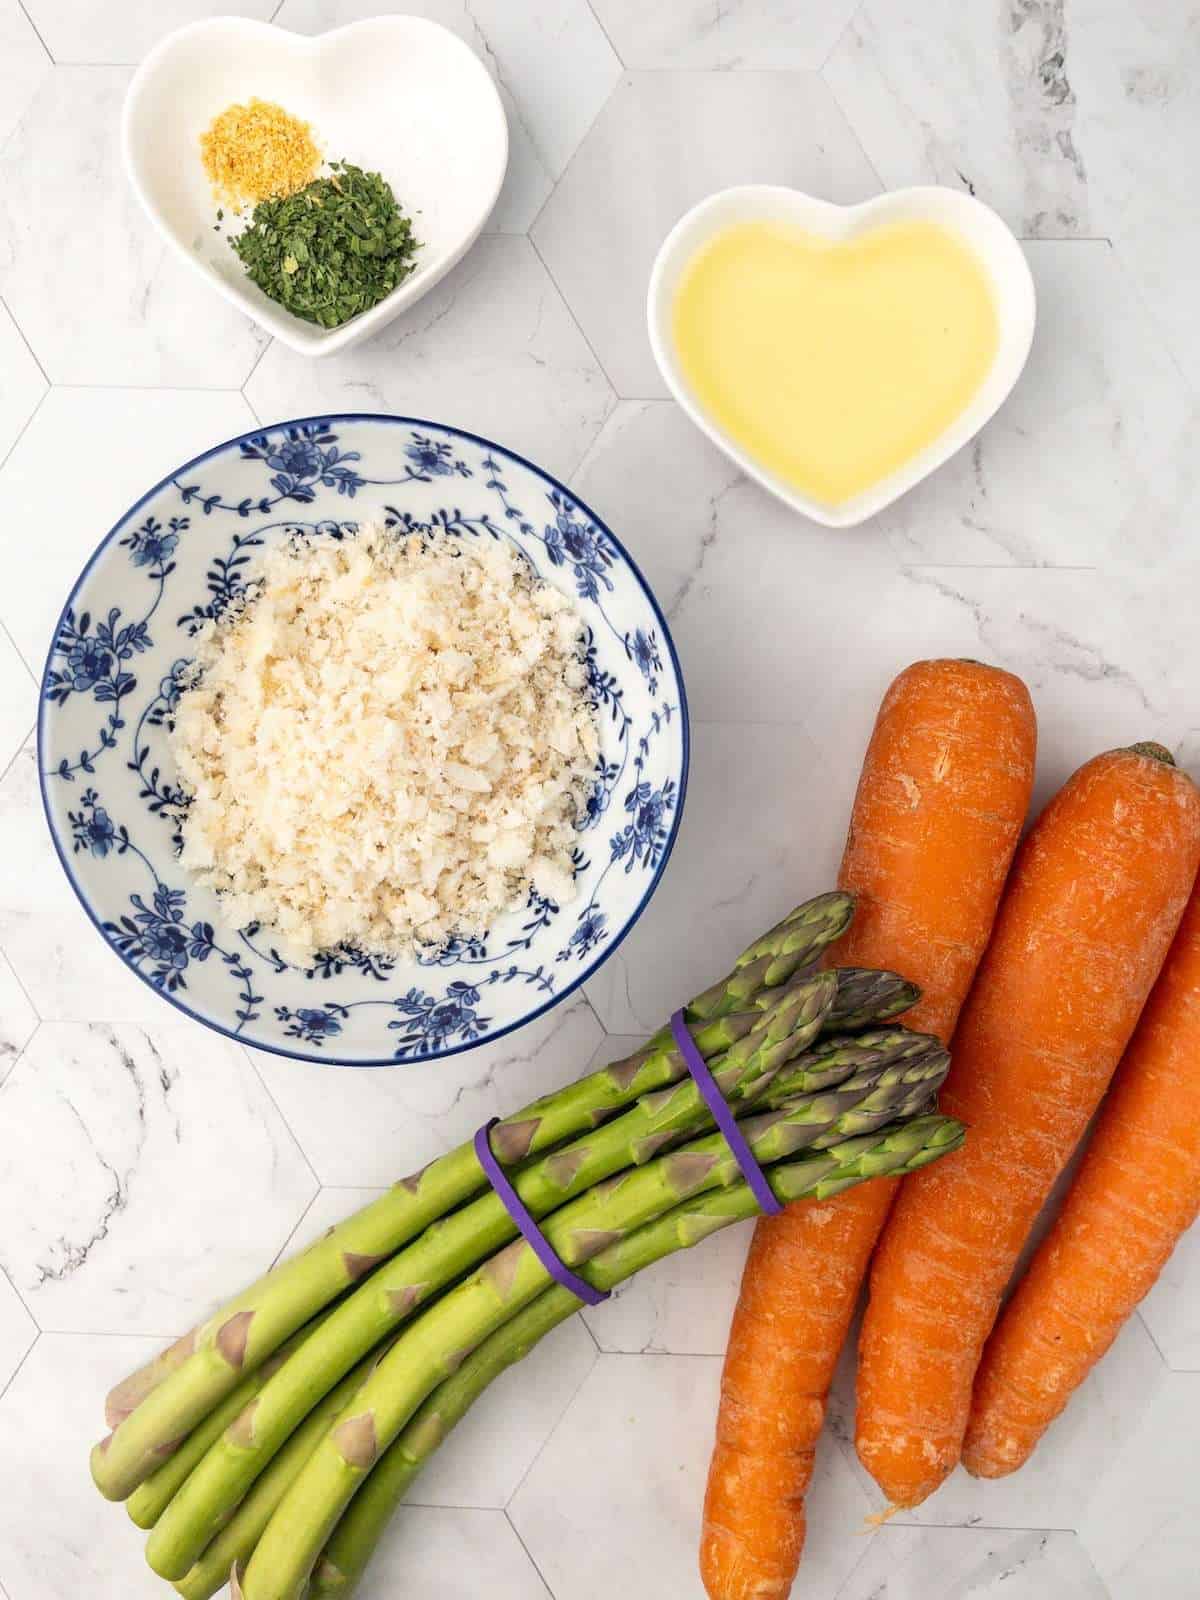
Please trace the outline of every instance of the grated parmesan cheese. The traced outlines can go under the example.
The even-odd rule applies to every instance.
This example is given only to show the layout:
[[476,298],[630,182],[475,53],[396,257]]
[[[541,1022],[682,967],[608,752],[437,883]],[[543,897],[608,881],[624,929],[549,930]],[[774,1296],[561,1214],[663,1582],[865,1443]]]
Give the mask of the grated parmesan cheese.
[[299,960],[340,944],[391,955],[484,933],[499,914],[525,905],[530,887],[561,905],[574,897],[572,850],[600,748],[594,712],[587,699],[581,619],[571,600],[540,580],[506,542],[465,545],[446,533],[396,535],[376,525],[340,538],[299,539],[271,549],[256,569],[245,605],[211,625],[200,639],[195,679],[177,704],[172,740],[181,780],[191,799],[183,821],[182,862],[200,882],[221,892],[232,925],[261,921]]

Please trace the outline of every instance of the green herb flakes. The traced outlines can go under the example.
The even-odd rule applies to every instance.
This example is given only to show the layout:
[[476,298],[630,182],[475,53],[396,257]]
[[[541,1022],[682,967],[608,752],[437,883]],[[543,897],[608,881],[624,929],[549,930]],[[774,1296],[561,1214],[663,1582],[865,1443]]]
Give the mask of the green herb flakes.
[[290,196],[258,202],[246,231],[229,240],[254,284],[295,315],[328,328],[335,328],[381,301],[414,270],[417,244],[410,221],[399,208],[389,184],[378,174],[347,163],[331,163],[331,176],[319,178]]

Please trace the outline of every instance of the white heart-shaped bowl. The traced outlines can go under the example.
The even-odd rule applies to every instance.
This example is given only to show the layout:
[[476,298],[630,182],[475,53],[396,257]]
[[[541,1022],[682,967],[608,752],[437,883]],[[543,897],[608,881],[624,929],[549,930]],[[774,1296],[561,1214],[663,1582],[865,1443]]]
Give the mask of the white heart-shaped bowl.
[[[675,399],[701,429],[747,473],[795,510],[826,526],[842,528],[859,524],[883,509],[941,465],[980,430],[1010,393],[1025,363],[1033,337],[1036,314],[1034,285],[1025,256],[1011,231],[989,207],[959,191],[934,185],[893,191],[856,206],[843,207],[787,187],[748,185],[726,189],[706,198],[681,218],[661,245],[650,275],[647,308],[649,337],[658,366]],[[970,404],[941,435],[901,467],[843,504],[829,506],[800,492],[749,454],[714,421],[691,392],[676,356],[671,329],[672,307],[682,272],[698,250],[716,234],[736,223],[765,220],[790,223],[833,240],[844,240],[884,223],[919,220],[939,222],[963,236],[983,263],[993,291],[999,322],[999,346],[988,374]]]
[[[689,728],[682,676],[664,618],[638,569],[611,532],[562,484],[513,452],[450,426],[388,415],[343,415],[301,419],[227,441],[186,463],[147,491],[102,540],[69,595],[50,648],[42,685],[38,742],[43,799],[51,834],[66,874],[94,925],[126,966],[182,1011],[223,1033],[266,1050],[310,1060],[364,1066],[448,1055],[498,1038],[562,1001],[610,956],[651,900],[676,838],[686,790]],[[561,906],[531,893],[527,907],[502,916],[481,939],[458,939],[440,953],[393,960],[343,948],[324,952],[307,968],[277,952],[264,928],[227,926],[218,898],[192,881],[176,860],[182,793],[168,733],[197,630],[243,592],[256,555],[296,530],[311,538],[338,538],[353,520],[379,520],[402,534],[438,526],[468,543],[506,540],[546,579],[573,597],[586,627],[586,668],[600,727],[600,758],[575,852],[575,900]]]
[[[390,15],[358,22],[313,38],[254,20],[220,16],[180,28],[163,39],[142,62],[125,97],[122,138],[126,169],[139,199],[168,242],[226,298],[290,348],[310,356],[325,356],[367,338],[426,293],[459,261],[480,233],[500,192],[508,159],[508,129],[501,101],[486,68],[454,33],[422,17]],[[383,173],[422,242],[414,272],[385,299],[347,324],[329,331],[292,315],[252,284],[229,244],[228,225],[215,232],[217,205],[200,159],[198,138],[225,106],[255,97],[272,101],[309,123],[324,155]]]

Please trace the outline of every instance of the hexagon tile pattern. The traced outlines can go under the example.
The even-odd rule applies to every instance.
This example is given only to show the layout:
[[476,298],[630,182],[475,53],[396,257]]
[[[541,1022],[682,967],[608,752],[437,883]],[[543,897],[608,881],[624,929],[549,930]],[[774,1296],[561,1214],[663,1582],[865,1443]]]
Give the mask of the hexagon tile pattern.
[[660,72],[627,73],[607,102],[533,228],[531,236],[621,397],[665,395],[665,386],[654,363],[645,328],[645,288],[652,261],[662,239],[683,212],[713,190],[747,180],[790,185],[845,203],[863,200],[880,188],[857,140],[821,79],[778,72]]
[[[900,663],[933,652],[985,657],[1024,676],[1039,704],[1039,803],[1096,748],[1153,737],[1200,766],[1194,698],[1198,373],[1192,156],[1200,134],[1200,0],[1009,0],[987,7],[933,0],[660,0],[409,0],[471,45],[496,81],[510,122],[511,166],[486,237],[431,295],[364,348],[312,364],[269,342],[164,249],[120,170],[118,124],[132,64],[171,26],[230,9],[312,35],[380,10],[369,0],[0,0],[0,1037],[0,1600],[160,1599],[129,1523],[95,1494],[86,1467],[107,1387],[243,1282],[499,1112],[627,1051],[790,901],[829,882],[878,696]],[[640,926],[582,993],[497,1047],[388,1072],[352,1073],[255,1055],[174,1017],[98,941],[57,868],[42,819],[30,733],[48,637],[68,588],[102,533],[162,473],[221,438],[307,412],[379,409],[436,417],[498,438],[564,476],[628,544],[662,602],[684,665],[693,716],[693,780],[671,870]],[[741,475],[666,398],[644,335],[645,276],[661,238],[684,210],[712,189],[749,180],[791,184],[846,203],[919,181],[973,188],[1026,237],[1040,302],[1039,334],[1022,383],[973,448],[853,536],[829,535],[798,521]],[[749,1228],[661,1264],[557,1331],[483,1397],[424,1473],[382,1546],[361,1600],[408,1590],[454,1600],[608,1600],[613,1590],[698,1600],[697,1526],[723,1348]],[[841,1362],[809,1504],[809,1544],[796,1595],[841,1600],[1195,1600],[1200,1360],[1200,1235],[1191,1235],[1025,1472],[988,1485],[957,1474],[926,1507],[876,1527],[882,1500],[852,1451],[853,1350]]]
[[[510,144],[509,165],[502,191],[488,225],[495,231],[524,233],[538,213],[619,76],[622,67],[586,0],[420,0],[409,0],[402,10],[429,18],[451,29],[476,51],[496,82],[508,119]],[[317,34],[379,13],[378,0],[283,0],[274,21],[302,33]],[[549,60],[556,62],[556,70],[545,70]]]
[[51,381],[66,384],[123,384],[235,388],[245,381],[267,337],[213,292],[190,266],[173,255],[147,219],[120,169],[119,138],[121,107],[131,73],[127,68],[99,66],[58,67],[43,84],[0,155],[0,293]]

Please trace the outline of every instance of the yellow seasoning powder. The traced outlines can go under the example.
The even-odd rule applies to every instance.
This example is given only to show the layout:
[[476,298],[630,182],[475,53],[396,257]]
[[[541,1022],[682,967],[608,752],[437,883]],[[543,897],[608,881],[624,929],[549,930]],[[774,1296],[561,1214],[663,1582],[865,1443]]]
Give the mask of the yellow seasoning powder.
[[311,134],[310,125],[289,114],[281,106],[253,97],[248,104],[234,103],[220,113],[200,139],[202,162],[218,200],[238,212],[244,204],[290,195],[313,181],[322,158]]

